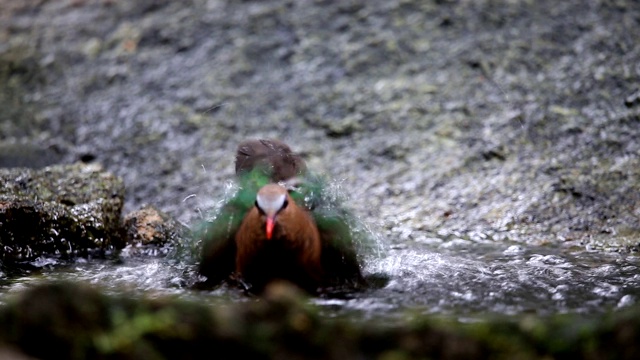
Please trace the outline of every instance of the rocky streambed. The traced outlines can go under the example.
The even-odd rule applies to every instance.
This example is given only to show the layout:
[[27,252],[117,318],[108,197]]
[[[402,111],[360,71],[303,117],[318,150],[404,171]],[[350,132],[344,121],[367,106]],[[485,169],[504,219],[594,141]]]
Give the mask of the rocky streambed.
[[[2,340],[8,352],[45,358],[59,348],[71,357],[175,357],[180,344],[217,344],[258,356],[343,357],[562,357],[635,357],[636,349],[640,220],[640,47],[640,6],[633,1],[283,1],[44,1],[0,2],[0,126],[2,282]],[[375,245],[361,251],[366,275],[381,281],[368,290],[342,298],[306,298],[289,289],[275,289],[271,300],[251,299],[233,289],[193,290],[197,275],[188,233],[233,191],[233,153],[240,140],[262,137],[283,139],[304,157],[310,169],[331,178],[331,190],[341,195]],[[84,336],[65,337],[69,329],[83,328],[92,324]],[[50,339],[36,350],[32,339]]]

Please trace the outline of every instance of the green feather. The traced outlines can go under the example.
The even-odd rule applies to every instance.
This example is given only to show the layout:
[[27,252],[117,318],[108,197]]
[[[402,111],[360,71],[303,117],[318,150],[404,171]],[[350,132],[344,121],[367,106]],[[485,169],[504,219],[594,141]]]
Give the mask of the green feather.
[[[370,241],[368,234],[354,216],[341,204],[344,200],[343,195],[330,186],[325,178],[311,173],[308,173],[296,181],[295,187],[290,189],[290,195],[297,205],[310,211],[317,225],[322,239],[324,251],[327,255],[325,261],[335,268],[335,283],[345,282],[342,277],[345,272],[352,275],[345,281],[357,281],[361,278],[358,259],[360,256],[356,250],[366,249]],[[235,234],[247,212],[254,206],[258,189],[271,182],[268,169],[256,168],[251,171],[240,174],[237,180],[237,190],[214,214],[213,219],[202,224],[196,232],[196,237],[202,240],[202,264],[206,263],[211,268],[201,270],[209,273],[209,278],[223,278],[227,272],[233,271],[233,261],[235,257]]]

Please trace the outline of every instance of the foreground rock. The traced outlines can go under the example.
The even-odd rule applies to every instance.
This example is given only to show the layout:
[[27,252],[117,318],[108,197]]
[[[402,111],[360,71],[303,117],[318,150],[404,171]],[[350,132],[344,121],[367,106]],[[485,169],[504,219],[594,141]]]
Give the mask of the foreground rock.
[[548,358],[632,359],[640,355],[637,339],[640,334],[639,308],[632,308],[626,312],[594,318],[568,315],[547,319],[529,317],[486,320],[472,324],[448,323],[423,317],[418,321],[382,327],[370,320],[362,324],[323,318],[293,289],[283,284],[268,289],[266,297],[261,300],[212,308],[200,302],[165,299],[134,299],[130,297],[107,296],[93,288],[71,283],[52,283],[38,285],[20,294],[0,309],[0,344],[40,359],[162,359],[235,358],[392,359],[430,358],[448,359],[455,358],[529,359]]
[[22,168],[0,169],[0,259],[4,265],[34,261],[40,257],[57,257],[66,258],[96,254],[123,246],[120,234],[120,219],[123,203],[124,185],[122,180],[94,165],[77,164],[46,167],[40,170]]

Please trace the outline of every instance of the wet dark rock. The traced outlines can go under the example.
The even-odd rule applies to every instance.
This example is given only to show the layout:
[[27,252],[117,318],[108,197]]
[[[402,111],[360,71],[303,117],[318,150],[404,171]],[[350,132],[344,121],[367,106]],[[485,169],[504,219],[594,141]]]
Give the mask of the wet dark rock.
[[71,258],[90,254],[100,254],[123,246],[120,234],[120,219],[123,202],[124,186],[122,180],[96,165],[75,164],[51,166],[38,170],[23,168],[0,169],[0,249],[0,258],[5,266],[12,264],[29,262],[39,257]]

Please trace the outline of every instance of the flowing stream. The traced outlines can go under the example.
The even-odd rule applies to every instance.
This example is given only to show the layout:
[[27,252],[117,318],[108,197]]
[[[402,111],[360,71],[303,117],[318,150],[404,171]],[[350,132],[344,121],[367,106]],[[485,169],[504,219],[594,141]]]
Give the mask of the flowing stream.
[[[370,318],[399,319],[417,314],[432,314],[471,319],[482,314],[502,314],[513,315],[529,313],[544,315],[559,313],[593,313],[613,310],[634,304],[640,296],[640,258],[635,254],[606,253],[577,250],[572,252],[552,246],[535,246],[455,239],[444,241],[440,239],[424,239],[420,241],[387,241],[376,236],[377,248],[364,256],[364,274],[378,285],[364,291],[339,297],[323,296],[311,299],[327,317],[349,317],[356,320]],[[138,255],[134,252],[125,250],[117,259],[78,259],[70,264],[58,264],[52,259],[41,260],[38,270],[19,277],[3,277],[0,299],[3,303],[7,296],[37,281],[63,279],[93,284],[112,294],[122,293],[152,296],[174,296],[216,304],[251,300],[236,288],[221,287],[210,291],[195,290],[191,287],[198,279],[195,256],[191,261],[179,261],[170,255],[152,254]]]

